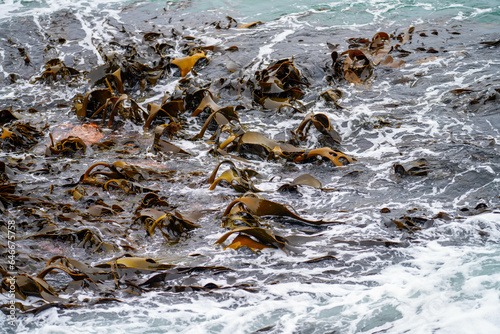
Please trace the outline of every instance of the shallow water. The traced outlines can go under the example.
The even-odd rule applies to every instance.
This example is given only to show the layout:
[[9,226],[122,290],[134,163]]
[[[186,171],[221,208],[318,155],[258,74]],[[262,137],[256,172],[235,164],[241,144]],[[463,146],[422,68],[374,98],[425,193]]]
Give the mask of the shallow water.
[[[36,315],[17,313],[18,333],[66,333],[80,331],[92,333],[249,333],[260,330],[270,333],[497,333],[500,329],[500,246],[500,179],[499,48],[478,43],[500,40],[499,1],[361,1],[346,2],[336,1],[256,1],[250,2],[192,1],[118,1],[114,2],[14,1],[0,3],[0,108],[19,109],[19,118],[44,131],[44,138],[30,150],[0,151],[0,161],[16,166],[21,158],[28,168],[15,170],[12,180],[21,185],[18,194],[43,196],[52,202],[69,203],[83,212],[98,199],[121,206],[124,211],[107,220],[112,229],[126,229],[131,235],[112,240],[102,231],[105,240],[123,246],[118,251],[96,253],[70,242],[31,238],[36,220],[21,208],[11,207],[2,212],[4,222],[14,218],[19,226],[17,252],[38,257],[27,274],[37,275],[47,259],[59,254],[94,265],[127,253],[178,266],[225,266],[233,271],[192,273],[172,280],[171,286],[204,286],[210,282],[225,289],[176,292],[166,289],[153,289],[138,296],[117,290],[108,293],[123,302],[85,305],[104,295],[90,289],[62,297],[84,306],[70,309],[50,308]],[[291,58],[310,84],[301,100],[309,112],[326,114],[343,139],[339,149],[357,161],[337,168],[327,162],[304,164],[250,158],[247,166],[265,176],[256,185],[267,199],[290,205],[304,218],[346,222],[318,228],[282,218],[266,220],[274,232],[295,241],[293,252],[267,248],[257,253],[243,248],[236,251],[213,244],[228,230],[221,227],[221,214],[238,194],[231,188],[218,187],[212,192],[206,180],[220,160],[207,153],[212,146],[203,140],[186,140],[200,131],[203,121],[186,117],[185,136],[171,141],[194,155],[190,156],[168,155],[163,157],[150,151],[154,134],[127,120],[113,129],[100,126],[105,139],[136,139],[139,150],[100,150],[90,147],[83,157],[45,158],[49,132],[56,134],[64,124],[82,124],[71,107],[73,98],[92,89],[88,82],[41,84],[32,81],[43,72],[45,62],[56,57],[80,71],[90,71],[104,61],[97,48],[106,48],[112,40],[135,45],[140,53],[150,54],[142,36],[151,30],[169,35],[173,28],[182,36],[193,36],[207,45],[238,46],[239,52],[209,51],[209,63],[187,76],[200,85],[210,85],[221,106],[244,104],[238,116],[246,131],[259,131],[276,140],[287,140],[305,116],[290,108],[276,112],[251,103],[250,99],[218,90],[218,78],[249,80],[256,72],[283,58]],[[176,243],[168,243],[158,234],[151,237],[131,228],[133,213],[143,194],[130,195],[87,185],[86,201],[75,201],[62,186],[77,181],[93,163],[117,160],[177,172],[173,182],[159,178],[143,183],[155,189],[182,213],[194,209],[212,210],[195,223],[202,225]],[[343,81],[329,83],[332,48],[341,52],[349,49],[348,38],[370,38],[380,30],[395,36],[415,26],[412,39],[400,47],[409,51],[402,68],[376,66],[373,83],[366,88]],[[160,103],[166,91],[172,93],[181,78],[174,72],[146,89],[126,92],[145,109],[148,103]],[[315,176],[328,191],[299,186],[300,195],[275,192],[279,186],[306,172]],[[425,158],[427,175],[402,177],[395,172],[394,164],[408,168]],[[263,21],[251,29],[215,29],[213,22],[226,23],[228,14],[240,23]],[[344,93],[338,109],[318,97],[321,92],[336,87]],[[406,216],[425,221],[416,231],[398,229],[395,222]],[[46,280],[59,290],[72,281],[65,273],[47,275]],[[303,147],[323,147],[320,134],[312,130]],[[181,56],[180,38],[172,38],[176,44],[169,52],[172,58]],[[104,228],[94,221],[78,221],[78,228]],[[31,62],[25,64],[18,49],[24,48]],[[461,95],[452,92],[458,89],[471,89]],[[73,227],[58,220],[59,227]],[[320,261],[306,262],[329,255]],[[26,303],[37,301],[30,296]]]

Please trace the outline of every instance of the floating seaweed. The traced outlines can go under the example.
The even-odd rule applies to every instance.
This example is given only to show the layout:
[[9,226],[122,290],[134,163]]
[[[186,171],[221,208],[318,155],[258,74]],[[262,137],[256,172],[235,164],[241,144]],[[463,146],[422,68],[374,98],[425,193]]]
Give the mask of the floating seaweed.
[[271,65],[267,68],[261,71],[256,72],[255,77],[256,83],[253,83],[254,90],[253,92],[255,101],[266,109],[271,109],[280,111],[283,107],[290,107],[302,113],[300,108],[294,107],[290,102],[300,99],[305,95],[300,86],[308,87],[309,84],[306,78],[302,76],[292,60],[288,59],[282,59]]
[[406,216],[401,217],[398,219],[392,219],[392,223],[400,230],[408,231],[412,233],[419,230],[432,226],[434,220],[421,217]]
[[28,150],[34,146],[39,142],[39,138],[43,136],[41,132],[34,127],[28,124],[17,122],[9,127],[2,127],[2,133],[0,137],[0,146],[2,150],[12,151],[16,151],[20,149]]
[[334,104],[337,108],[344,109],[343,107],[338,104],[338,100],[342,98],[343,96],[343,94],[341,90],[337,89],[330,89],[326,91],[320,94],[320,95],[325,101],[334,103]]
[[[232,161],[228,160],[224,160],[217,165],[208,180],[211,185],[209,190],[214,190],[218,184],[224,181],[228,184],[234,189],[239,192],[245,192],[249,191],[254,192],[261,192],[253,184],[250,177],[261,176],[255,171],[250,169],[246,169],[242,170],[238,169]],[[222,173],[218,178],[215,178],[219,169],[222,164],[226,164],[230,165],[230,168]]]
[[271,201],[254,196],[245,195],[231,202],[223,213],[222,218],[224,219],[229,217],[234,211],[234,207],[240,209],[242,208],[251,214],[258,217],[269,216],[276,216],[293,218],[291,221],[299,221],[303,223],[319,226],[321,225],[343,223],[339,221],[308,220],[299,216],[290,209],[289,209],[284,205]]
[[46,156],[51,156],[60,155],[71,156],[77,153],[85,154],[87,145],[85,143],[81,138],[71,136],[67,138],[61,140],[55,143],[51,133],[50,135],[51,140],[53,145],[47,147],[46,152]]
[[67,81],[74,78],[80,74],[80,72],[72,67],[67,67],[60,59],[56,58],[48,61],[45,65],[45,69],[41,75],[41,76],[36,78],[35,82],[41,81],[47,83],[55,82],[59,80],[63,80]]
[[294,162],[309,162],[313,159],[317,159],[317,157],[321,157],[331,161],[335,166],[344,166],[349,164],[355,161],[354,159],[348,156],[337,150],[332,149],[328,147],[324,147],[322,148],[314,149],[305,152],[299,156],[294,159]]
[[238,227],[226,233],[214,243],[217,244],[223,244],[233,233],[238,233],[237,237],[227,246],[223,249],[230,248],[236,250],[242,247],[250,248],[253,251],[260,250],[267,248],[284,249],[286,245],[286,239],[280,236],[274,234],[271,230],[258,227]]
[[175,145],[161,138],[162,134],[167,130],[167,134],[168,133],[169,127],[170,124],[166,124],[162,125],[158,125],[155,129],[155,136],[153,144],[153,150],[157,152],[168,153],[179,153],[186,154],[190,155],[190,153]]
[[[374,79],[375,67],[381,65],[395,68],[399,68],[406,63],[402,60],[396,61],[389,53],[396,49],[407,54],[409,52],[400,49],[400,44],[393,46],[391,42],[391,36],[384,32],[378,32],[371,39],[359,38],[350,40],[350,49],[341,53],[334,51],[331,54],[335,78],[342,78],[349,82],[357,85],[366,87],[370,86]],[[411,29],[397,36],[402,45],[410,39],[413,29]]]
[[303,153],[304,149],[293,146],[293,145],[281,142],[277,142],[268,138],[262,134],[257,132],[252,132],[248,131],[241,135],[238,140],[234,150],[244,155],[249,154],[267,159],[274,159],[282,157],[292,160],[295,157]]
[[[201,233],[194,230],[213,226],[202,226],[200,219],[208,212],[228,230],[214,243],[235,250],[246,248],[256,252],[267,249],[293,251],[293,243],[306,237],[293,235],[281,236],[290,225],[321,240],[320,228],[344,222],[307,219],[290,206],[256,196],[261,191],[253,184],[260,174],[247,166],[256,165],[254,158],[270,160],[278,172],[270,180],[279,192],[298,192],[299,187],[311,187],[315,195],[330,190],[306,170],[316,166],[295,165],[300,163],[323,162],[340,167],[354,163],[355,159],[339,151],[342,139],[329,112],[350,113],[338,103],[344,95],[340,89],[310,85],[317,78],[323,85],[325,73],[330,82],[368,87],[379,73],[390,72],[404,65],[402,58],[410,55],[414,28],[407,29],[395,37],[380,31],[371,38],[354,38],[347,41],[350,49],[341,51],[338,44],[327,43],[334,66],[311,70],[294,57],[270,61],[256,72],[257,60],[246,65],[238,59],[246,51],[243,45],[204,45],[201,37],[185,35],[185,31],[152,27],[154,31],[132,32],[120,27],[110,42],[102,42],[97,48],[105,64],[81,72],[67,66],[57,58],[46,63],[43,73],[35,81],[46,84],[67,80],[78,93],[72,104],[80,121],[102,120],[103,126],[92,123],[73,126],[64,136],[52,133],[44,155],[38,146],[44,131],[19,120],[45,111],[38,103],[24,111],[9,107],[0,111],[1,150],[36,153],[22,158],[8,155],[0,164],[0,211],[4,218],[16,214],[22,242],[16,264],[19,274],[16,289],[19,309],[36,314],[53,306],[62,309],[81,306],[83,302],[73,299],[77,290],[91,291],[95,298],[86,304],[121,302],[120,298],[156,289],[166,292],[208,292],[231,288],[255,290],[245,284],[225,286],[207,282],[207,276],[234,271],[222,266],[178,266],[144,255],[144,245],[168,247],[186,240],[196,242],[204,239],[186,239]],[[498,100],[498,88],[489,87],[488,91],[465,86],[449,93],[471,110]],[[445,214],[432,219],[407,215],[391,220],[390,225],[411,233],[428,226]],[[263,22],[241,25],[229,16],[204,27],[225,34],[238,34],[235,28],[250,29]],[[424,160],[411,164],[396,164],[393,171],[400,177],[428,175],[429,167]],[[399,242],[374,239],[363,240],[336,239],[331,242],[355,247],[402,246]],[[24,182],[22,173],[32,176],[49,175],[58,178],[51,185]],[[174,189],[185,186],[211,196],[200,201]],[[346,184],[361,173],[348,167],[335,171]],[[277,136],[267,126],[267,122],[281,121],[286,111],[288,123]],[[221,67],[224,77],[219,77],[196,71],[205,64]],[[164,87],[152,87],[165,78],[171,92],[165,92],[161,102],[150,94]],[[332,254],[302,262],[308,264],[339,260]],[[240,197],[215,191],[217,186],[227,186],[244,195]],[[3,293],[8,291],[9,273],[0,265]],[[52,284],[54,275],[63,274],[73,280],[68,284]],[[216,166],[210,175],[202,168],[188,169],[195,159],[203,166]],[[462,214],[476,214],[488,209],[482,204],[473,209],[463,208]],[[86,254],[85,262],[70,258],[69,249]],[[203,254],[194,254],[175,263],[202,261]],[[33,254],[23,249],[25,243],[31,246],[35,243],[47,247],[47,251],[31,248]],[[70,108],[72,103],[56,101],[46,108]],[[276,180],[288,179],[290,170],[299,177],[278,187]],[[263,114],[261,125],[244,122],[257,114]],[[421,46],[418,52],[435,53],[444,49]],[[394,124],[380,119],[369,131]],[[318,103],[325,113],[311,112],[319,97],[326,101]],[[280,201],[297,198],[268,191]],[[215,198],[219,201],[211,210],[200,210]],[[499,42],[480,42],[486,47],[496,47]],[[15,84],[18,74],[5,78]],[[27,51],[18,49],[29,64]],[[176,139],[192,140],[181,146]],[[67,174],[76,171],[78,176],[73,180]],[[299,147],[304,143],[314,143],[315,147]],[[391,210],[385,208],[380,211],[387,217]],[[81,155],[96,161],[80,161]],[[0,249],[5,255],[7,247],[0,243]],[[59,155],[73,158],[60,160]],[[398,100],[392,107],[404,104]],[[64,180],[58,176],[64,171]]]
[[427,176],[429,171],[428,165],[426,160],[425,159],[421,159],[418,161],[410,164],[405,168],[403,165],[399,164],[395,164],[394,167],[394,173],[400,177],[413,176]]
[[322,184],[319,180],[310,174],[302,174],[294,179],[291,183],[284,184],[279,187],[277,191],[280,192],[290,192],[294,193],[298,192],[297,187],[300,186],[310,186],[316,189],[323,189]]
[[8,108],[1,110],[0,111],[0,124],[2,125],[14,120],[17,120],[18,118],[13,112],[12,107],[8,107]]
[[243,24],[238,27],[238,29],[243,29],[252,28],[256,26],[261,25],[262,23],[261,21],[257,21],[255,22],[254,22]]
[[177,241],[188,232],[201,226],[192,223],[184,218],[180,213],[176,212],[173,213],[165,212],[150,208],[146,208],[138,212],[135,222],[139,222],[144,225],[148,235],[152,236],[155,232],[156,229],[160,230],[164,238],[169,241]]
[[331,56],[334,63],[334,67],[339,76],[352,83],[359,85],[364,85],[369,86],[374,73],[373,70],[374,65],[360,49],[351,49],[344,52],[339,55],[336,51],[332,52]]
[[193,67],[201,60],[199,59],[203,59],[207,60],[208,59],[204,53],[196,53],[196,54],[189,56],[181,58],[176,58],[171,61],[171,63],[179,68],[180,74],[184,78],[188,73],[192,71]]
[[341,138],[338,132],[333,128],[327,115],[321,113],[319,114],[310,114],[306,115],[304,119],[295,131],[292,131],[292,133],[297,139],[301,141],[305,140],[307,136],[307,132],[312,124],[316,129],[324,135],[329,137],[334,143],[341,144]]
[[182,100],[173,100],[164,102],[160,105],[156,104],[152,104],[152,103],[148,105],[148,116],[145,122],[144,127],[145,129],[149,129],[153,121],[159,118],[159,120],[162,116],[166,116],[169,119],[171,123],[175,123],[181,125],[178,122],[178,118],[181,113],[184,112],[184,104]]
[[[99,89],[87,93],[83,96],[77,97],[75,104],[78,117],[83,118],[83,117],[94,118],[102,113],[103,124],[108,118],[107,126],[111,127],[113,124],[115,116],[118,115],[137,124],[144,122],[144,120],[148,115],[135,101],[129,98],[127,94],[122,94],[118,97],[114,96],[111,89]],[[125,104],[126,100],[131,104],[127,108]]]

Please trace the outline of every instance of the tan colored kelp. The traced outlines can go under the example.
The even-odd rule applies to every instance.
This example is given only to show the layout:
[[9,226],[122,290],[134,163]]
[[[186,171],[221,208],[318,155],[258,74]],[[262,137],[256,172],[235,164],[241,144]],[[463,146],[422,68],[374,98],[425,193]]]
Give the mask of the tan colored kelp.
[[97,185],[109,187],[111,185],[106,183],[113,179],[113,182],[120,182],[119,179],[123,179],[137,182],[146,180],[155,175],[158,177],[165,177],[171,175],[170,170],[156,170],[135,165],[122,161],[115,161],[113,164],[102,162],[95,163],[89,167],[81,178],[80,183]]
[[[340,151],[325,147],[310,150],[298,147],[288,143],[280,142],[275,141],[258,132],[249,131],[242,134],[230,137],[225,143],[221,144],[221,148],[228,146],[227,150],[230,152],[235,151],[244,156],[248,155],[258,157],[269,160],[283,158],[289,161],[298,163],[311,162],[318,156],[323,157],[333,162],[335,166],[343,166],[353,162],[353,158],[347,156]],[[330,128],[327,132],[325,128],[325,133],[336,137],[335,132]],[[325,120],[320,118],[323,122],[318,122],[323,130]]]
[[329,160],[336,166],[343,166],[351,163],[355,160],[339,151],[332,149],[328,147],[322,147],[324,148],[313,149],[308,151],[294,159],[295,162],[308,162],[315,158],[320,157],[325,158]]
[[297,188],[299,187],[297,186],[309,186],[318,189],[325,190],[327,190],[322,187],[322,183],[316,178],[310,174],[302,174],[294,179],[291,183],[284,184],[279,187],[277,191],[282,192],[294,192],[294,193],[298,192]]
[[235,150],[241,154],[244,153],[248,153],[268,159],[273,159],[281,157],[294,160],[293,158],[303,153],[304,149],[293,146],[293,145],[281,142],[277,142],[268,138],[264,135],[258,132],[249,131],[239,137]]
[[[287,238],[275,234],[271,229],[262,227],[264,224],[268,226],[273,225],[272,220],[279,219],[281,223],[285,218],[286,221],[294,224],[318,226],[342,223],[338,221],[311,220],[303,218],[296,214],[293,209],[281,204],[261,198],[251,192],[231,202],[226,209],[222,216],[222,222],[224,227],[232,229],[216,241],[216,244],[223,244],[232,234],[238,234],[224,249],[230,248],[235,250],[246,247],[255,252],[267,248],[281,249],[285,251],[294,251],[295,249]],[[312,182],[312,178],[305,177],[304,183]],[[296,240],[305,239],[295,237]]]
[[392,222],[399,230],[408,232],[413,233],[425,227],[429,227],[433,225],[433,220],[431,219],[421,217],[409,216],[406,215],[397,219],[392,219]]
[[[249,191],[256,192],[260,192],[260,190],[256,188],[251,180],[251,177],[260,176],[256,171],[249,169],[245,169],[241,170],[237,168],[233,162],[229,160],[224,160],[216,166],[209,178],[207,182],[211,184],[209,190],[214,190],[218,184],[223,181],[230,185],[234,189],[239,192],[245,192]],[[216,177],[218,171],[221,165],[226,164],[230,166],[230,168],[226,170],[217,178]]]
[[243,196],[231,202],[223,213],[222,218],[227,218],[234,208],[232,207],[243,208],[250,213],[258,217],[271,216],[287,217],[291,218],[290,222],[294,222],[299,221],[303,223],[314,225],[320,225],[342,223],[338,221],[311,220],[303,218],[294,213],[293,210],[288,208],[284,205],[278,203],[254,196],[250,196]]
[[254,22],[243,24],[238,27],[238,29],[243,29],[252,28],[256,26],[261,25],[262,23],[261,21],[257,21],[255,22]]

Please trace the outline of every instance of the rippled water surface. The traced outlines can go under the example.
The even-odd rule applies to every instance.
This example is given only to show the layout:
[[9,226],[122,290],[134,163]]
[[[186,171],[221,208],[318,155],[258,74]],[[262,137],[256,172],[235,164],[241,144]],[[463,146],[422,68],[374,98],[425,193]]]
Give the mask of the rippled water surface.
[[[134,273],[68,289],[75,279],[60,269],[43,277],[61,298],[45,309],[17,311],[17,333],[251,333],[257,331],[267,333],[498,333],[500,329],[500,154],[499,1],[234,1],[71,1],[0,1],[0,109],[11,108],[18,120],[2,120],[4,134],[17,123],[28,123],[43,134],[30,148],[12,147],[2,135],[0,157],[6,171],[0,185],[17,184],[14,195],[32,198],[24,203],[12,203],[6,192],[0,194],[2,270],[5,279],[8,258],[7,221],[16,221],[17,274],[39,276],[49,259],[59,255],[94,266],[122,258],[125,254],[171,265],[173,269]],[[154,151],[154,126],[144,130],[144,121],[135,123],[118,115],[110,128],[102,119],[77,118],[74,98],[107,85],[91,78],[113,54],[129,56],[153,68],[161,60],[154,48],[166,42],[161,62],[183,57],[186,43],[212,47],[204,51],[208,60],[182,78],[173,64],[153,83],[144,79],[125,86],[125,93],[147,112],[149,104],[162,104],[162,99],[191,86],[210,90],[218,106],[236,106],[242,130],[259,132],[276,141],[289,141],[308,150],[328,145],[354,159],[352,163],[337,167],[325,158],[301,164],[281,158],[271,160],[237,151],[230,158],[238,168],[251,168],[263,176],[254,180],[262,198],[286,205],[306,219],[338,222],[319,226],[287,217],[261,217],[262,225],[288,240],[289,249],[268,248],[255,252],[245,247],[235,250],[214,243],[230,230],[222,225],[223,214],[230,203],[243,194],[228,186],[209,190],[208,178],[216,166],[229,156],[212,155],[214,126],[201,139],[191,140],[202,128],[208,113],[192,118],[189,111],[181,115],[182,130],[168,140],[191,154],[161,154]],[[368,83],[358,85],[335,76],[331,54],[364,47],[362,39],[370,40],[378,32],[389,33],[393,47],[389,54],[403,66],[376,65]],[[281,110],[265,108],[248,93],[257,73],[282,59],[290,59],[308,84],[300,86],[304,95]],[[171,209],[185,215],[196,212],[196,227],[174,242],[138,226],[136,209],[149,189],[164,197]],[[163,173],[136,182],[146,190],[127,194],[119,188],[79,182],[91,165],[118,161]],[[73,127],[92,122],[102,135],[101,143],[112,140],[116,145],[107,149],[89,144],[84,154],[69,156],[45,156],[51,133],[59,141]],[[311,126],[307,138],[296,144],[292,134],[308,113],[325,114],[342,141],[335,144]],[[57,58],[80,73],[77,78],[47,82],[37,79],[44,72],[46,61]],[[82,235],[47,237],[47,232],[91,230],[114,249],[86,247]],[[301,185],[296,192],[277,192],[279,187],[306,173],[321,181],[322,189]],[[336,103],[323,100],[321,93],[336,88],[344,94]],[[37,307],[49,302],[35,294],[17,302]],[[95,204],[114,208],[110,215],[92,214]],[[159,273],[168,273],[156,284],[141,285]],[[14,331],[4,314],[0,314],[4,327]],[[83,198],[74,197],[75,188],[83,186]],[[259,21],[255,26],[239,29],[240,25]],[[144,37],[150,32],[158,33],[153,41]],[[9,303],[4,290],[0,303]]]

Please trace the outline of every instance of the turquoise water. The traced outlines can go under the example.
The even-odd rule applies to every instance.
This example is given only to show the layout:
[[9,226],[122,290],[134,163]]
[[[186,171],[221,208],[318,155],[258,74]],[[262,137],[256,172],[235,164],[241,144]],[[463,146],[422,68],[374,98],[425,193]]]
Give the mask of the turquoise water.
[[[81,161],[69,159],[49,160],[60,173],[44,175],[16,170],[14,181],[31,186],[25,193],[40,192],[80,175],[94,162],[122,159],[136,163],[157,164],[190,174],[178,185],[161,181],[149,183],[183,212],[192,207],[212,210],[199,224],[203,226],[177,245],[131,232],[137,247],[133,254],[180,266],[225,266],[234,270],[224,274],[202,273],[172,281],[178,286],[216,284],[224,289],[200,292],[172,292],[165,286],[135,296],[113,289],[113,281],[106,285],[123,302],[87,305],[103,295],[89,289],[61,296],[83,307],[67,309],[50,308],[37,315],[18,313],[17,333],[250,333],[260,330],[267,333],[492,333],[500,333],[500,107],[500,48],[478,43],[500,40],[500,1],[260,1],[86,1],[48,0],[40,1],[0,1],[0,110],[11,106],[34,125],[54,132],[79,121],[70,106],[74,97],[90,89],[89,83],[42,85],[33,83],[49,58],[58,57],[83,72],[105,63],[97,47],[114,43],[131,44],[148,56],[150,51],[143,39],[144,32],[160,32],[172,39],[171,58],[179,57],[182,39],[170,36],[175,29],[178,36],[193,36],[206,45],[217,45],[221,50],[236,45],[239,52],[209,52],[210,63],[188,76],[193,83],[212,87],[220,105],[244,104],[240,117],[247,131],[260,131],[276,140],[286,140],[305,116],[289,110],[275,113],[219,90],[220,78],[244,81],[278,59],[290,57],[311,83],[303,100],[309,111],[325,113],[343,139],[341,149],[358,160],[350,165],[332,169],[324,164],[298,165],[254,160],[248,165],[266,176],[259,186],[267,199],[289,204],[312,219],[341,220],[347,223],[318,230],[277,220],[272,225],[280,235],[311,237],[295,254],[266,249],[261,252],[224,250],[213,243],[227,231],[220,226],[220,215],[236,194],[230,187],[209,191],[205,180],[217,163],[207,152],[210,144],[179,138],[175,143],[195,153],[187,158],[159,158],[150,152],[152,134],[129,122],[117,130],[101,129],[106,138],[135,139],[144,146],[137,154],[91,150]],[[411,41],[399,47],[409,50],[402,68],[377,67],[373,84],[363,88],[343,81],[329,82],[332,50],[346,51],[352,38],[370,38],[380,30],[396,36],[411,27],[416,27]],[[50,240],[36,244],[28,238],[20,241],[20,252],[45,259],[62,254],[95,265],[126,252],[95,254],[75,245]],[[173,72],[148,90],[127,91],[145,109],[182,83]],[[303,187],[299,196],[274,192],[278,183],[290,182],[301,173],[314,173],[331,192]],[[119,203],[126,213],[115,218],[121,227],[128,226],[138,199],[92,187],[105,202]],[[0,161],[11,164],[18,158],[46,162],[43,152],[49,140],[47,132],[43,141],[28,152],[0,151]],[[431,171],[424,177],[397,177],[394,164],[410,166],[424,157]],[[422,217],[430,223],[419,231],[399,231],[393,221],[403,216]],[[240,23],[263,22],[253,29],[215,29],[212,23],[225,20],[230,15]],[[319,93],[334,88],[344,92],[339,109],[318,98]],[[197,133],[202,125],[191,117],[186,119],[187,138]],[[24,217],[23,208],[10,207],[0,219]],[[68,202],[67,189],[55,187],[51,199]],[[70,279],[62,273],[47,279],[60,289]],[[31,59],[30,66],[19,60],[20,47],[24,47]],[[316,146],[320,139],[312,135],[306,144]],[[64,37],[65,43],[55,46],[51,38]],[[31,276],[43,269],[34,260]],[[87,207],[70,199],[72,205],[85,212]],[[455,94],[453,90],[469,89],[471,95]],[[42,111],[41,116],[25,111],[31,107]],[[307,260],[328,256],[326,260],[308,264]],[[78,227],[94,226],[85,220]],[[0,312],[0,322],[8,321]],[[25,303],[37,302],[31,296]],[[11,83],[12,73],[19,79]],[[238,283],[251,288],[236,288]]]
[[[314,24],[340,26],[374,24],[388,24],[439,19],[448,20],[453,18],[466,19],[482,23],[495,23],[500,15],[500,5],[498,1],[407,1],[395,0],[387,1],[377,0],[341,1],[317,1],[313,0],[295,1],[266,1],[262,0],[246,1],[206,1],[202,0],[192,1],[139,1],[129,0],[124,1],[89,2],[85,1],[78,2],[83,6],[87,4],[104,8],[118,6],[133,6],[139,8],[144,5],[152,10],[158,10],[164,8],[181,8],[187,12],[201,12],[205,11],[220,12],[242,20],[255,21],[271,21],[289,15],[297,15],[298,19]],[[38,0],[28,1],[6,0],[0,2],[0,13],[7,14],[21,15],[33,12],[41,13],[45,12],[49,13],[60,8],[71,8],[74,3],[66,0],[54,1]],[[79,6],[74,9],[78,10]]]
[[449,20],[451,18],[467,18],[477,22],[486,23],[495,23],[500,15],[500,5],[498,1],[406,1],[396,0],[386,1],[382,0],[338,1],[317,1],[313,0],[297,1],[261,1],[192,1],[188,9],[196,11],[221,11],[249,21],[256,20],[268,21],[275,20],[283,16],[296,14],[298,19],[314,24],[341,26],[373,24],[389,24],[439,19]]

